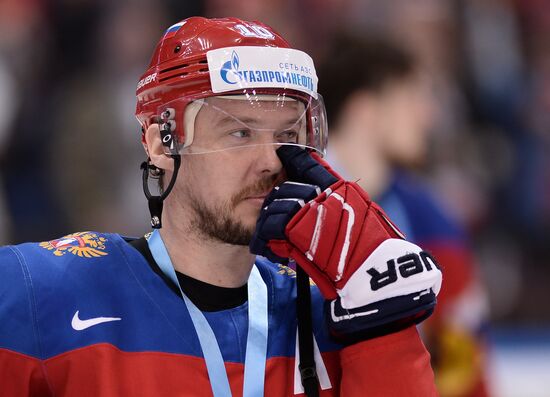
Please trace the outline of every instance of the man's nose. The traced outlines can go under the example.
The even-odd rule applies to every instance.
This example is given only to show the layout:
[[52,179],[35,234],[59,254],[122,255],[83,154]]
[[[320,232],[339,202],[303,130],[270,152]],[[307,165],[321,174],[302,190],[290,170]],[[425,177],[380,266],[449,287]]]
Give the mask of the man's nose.
[[282,164],[276,152],[276,151],[280,146],[280,144],[270,143],[259,145],[257,153],[257,168],[261,174],[276,174],[281,172],[283,168]]

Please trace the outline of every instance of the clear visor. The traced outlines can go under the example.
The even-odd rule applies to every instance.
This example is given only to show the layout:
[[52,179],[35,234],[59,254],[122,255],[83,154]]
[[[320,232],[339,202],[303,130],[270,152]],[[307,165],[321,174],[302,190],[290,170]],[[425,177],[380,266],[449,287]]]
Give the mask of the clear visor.
[[267,145],[293,145],[318,152],[324,156],[327,136],[327,128],[325,108],[320,96],[316,99],[308,97],[307,101],[289,97],[284,94],[257,94],[215,96],[202,99],[182,98],[171,102],[159,108],[159,125],[167,154],[197,155],[230,150],[242,150]]

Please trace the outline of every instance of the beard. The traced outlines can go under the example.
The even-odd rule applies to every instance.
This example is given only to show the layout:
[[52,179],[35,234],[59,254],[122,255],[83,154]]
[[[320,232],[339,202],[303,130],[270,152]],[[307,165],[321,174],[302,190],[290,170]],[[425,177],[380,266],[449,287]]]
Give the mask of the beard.
[[202,235],[210,239],[233,245],[248,246],[253,236],[255,229],[255,225],[249,226],[245,224],[234,216],[236,206],[246,197],[264,193],[284,181],[281,174],[262,179],[255,183],[244,188],[224,203],[213,206],[206,205],[204,200],[199,199],[192,194],[189,201],[194,213],[194,218],[191,223],[192,228],[197,231]]

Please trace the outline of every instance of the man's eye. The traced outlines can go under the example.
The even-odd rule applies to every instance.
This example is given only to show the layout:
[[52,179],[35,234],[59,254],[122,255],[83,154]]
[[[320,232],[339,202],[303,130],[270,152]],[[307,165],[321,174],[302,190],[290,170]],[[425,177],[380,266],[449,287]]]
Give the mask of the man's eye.
[[285,130],[287,131],[282,131],[277,133],[276,136],[276,141],[280,143],[289,142],[295,143],[297,139],[298,134],[296,131],[290,130]]
[[251,132],[248,130],[239,130],[237,131],[233,132],[229,135],[239,138],[247,138],[251,136]]

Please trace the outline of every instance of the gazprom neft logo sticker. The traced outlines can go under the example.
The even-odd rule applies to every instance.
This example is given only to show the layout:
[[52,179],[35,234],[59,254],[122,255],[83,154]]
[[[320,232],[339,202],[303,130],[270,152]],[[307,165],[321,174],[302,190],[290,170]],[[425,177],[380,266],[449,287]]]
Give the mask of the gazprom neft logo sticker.
[[301,51],[290,49],[267,47],[228,47],[207,52],[207,57],[213,93],[219,93],[241,89],[252,88],[284,88],[298,90],[317,98],[317,78],[312,59],[308,55]]
[[242,79],[242,75],[239,72],[239,59],[237,54],[234,50],[230,60],[224,63],[220,71],[220,75],[223,80],[229,84],[235,84]]

